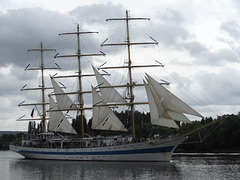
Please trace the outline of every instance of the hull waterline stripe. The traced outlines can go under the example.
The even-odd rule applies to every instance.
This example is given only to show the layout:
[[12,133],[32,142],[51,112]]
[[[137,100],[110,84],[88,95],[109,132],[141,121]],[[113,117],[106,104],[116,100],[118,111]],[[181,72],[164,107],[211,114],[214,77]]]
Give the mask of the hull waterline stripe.
[[18,153],[22,153],[27,154],[27,153],[32,154],[37,154],[54,155],[117,155],[134,154],[141,154],[152,153],[156,153],[171,152],[174,147],[175,146],[167,146],[169,147],[165,147],[155,148],[147,149],[129,150],[124,150],[108,151],[86,152],[56,152],[34,151],[22,150],[18,151]]

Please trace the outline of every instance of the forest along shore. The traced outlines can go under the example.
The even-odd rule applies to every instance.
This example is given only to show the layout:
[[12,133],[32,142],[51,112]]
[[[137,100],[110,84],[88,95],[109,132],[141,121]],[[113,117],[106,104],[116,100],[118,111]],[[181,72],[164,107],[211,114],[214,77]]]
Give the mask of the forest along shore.
[[[225,115],[217,118],[225,118],[222,122],[214,124],[214,125],[205,129],[198,133],[191,135],[185,143],[178,146],[174,153],[198,153],[202,152],[223,153],[240,153],[240,113],[237,115],[232,114],[230,115]],[[173,129],[161,127],[151,126],[150,121],[149,115],[137,111],[137,116],[141,116],[142,122],[136,122],[136,133],[139,133],[139,137],[145,138],[150,137],[154,137],[154,135],[166,137],[173,133],[180,136],[214,121],[218,119],[204,118],[200,121],[194,121],[190,124],[182,124],[179,130],[177,131]],[[28,132],[20,131],[0,131],[0,150],[9,150],[9,144],[17,139],[20,140],[23,136],[27,136],[28,134],[33,133],[33,129],[29,127]],[[100,135],[104,135],[101,131],[91,130],[93,129],[88,129],[88,133],[89,132],[95,136]],[[118,114],[121,120],[124,121],[125,117],[125,111]],[[72,121],[76,124],[77,120]],[[110,135],[119,135],[115,133]],[[91,121],[87,122],[91,124]],[[80,127],[74,127],[78,129]],[[86,125],[90,128],[91,126]]]

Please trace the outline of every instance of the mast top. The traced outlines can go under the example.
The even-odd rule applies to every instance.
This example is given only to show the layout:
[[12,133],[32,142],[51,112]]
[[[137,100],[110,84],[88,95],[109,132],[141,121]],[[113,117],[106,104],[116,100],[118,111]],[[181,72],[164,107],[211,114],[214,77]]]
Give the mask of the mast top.
[[98,34],[99,32],[85,31],[84,32],[79,30],[79,24],[77,24],[77,32],[64,33],[60,33],[59,36],[62,35],[67,35],[80,34],[87,34],[94,33]]
[[130,18],[128,12],[128,10],[126,10],[126,18],[114,18],[106,19],[106,21],[117,20],[126,20],[124,21],[129,20],[150,20],[150,18]]

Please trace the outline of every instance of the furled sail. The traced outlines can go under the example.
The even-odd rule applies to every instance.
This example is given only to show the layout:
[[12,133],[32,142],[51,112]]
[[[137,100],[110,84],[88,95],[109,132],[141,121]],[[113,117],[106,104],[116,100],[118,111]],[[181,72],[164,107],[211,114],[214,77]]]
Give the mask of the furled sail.
[[98,83],[98,88],[99,86],[101,95],[105,102],[126,102],[120,94],[113,88],[100,88],[102,87],[111,86],[111,85],[97,70],[92,66],[94,72]]
[[172,120],[180,121],[188,123],[190,123],[190,121],[184,114],[184,113],[200,117],[202,117],[201,115],[185,103],[170,92],[156,81],[151,76],[147,75],[147,85],[145,82],[145,87],[147,94],[149,102],[151,118],[152,123],[158,125],[166,126],[169,127],[178,128],[177,124]]
[[54,90],[55,94],[59,94],[63,94],[63,95],[56,95],[57,104],[59,109],[68,109],[75,108],[73,109],[77,108],[77,107],[71,99],[66,95],[65,95],[62,93],[65,93],[62,89],[54,79],[55,78],[51,78],[52,83]]
[[127,130],[122,123],[118,118],[112,111],[108,106],[97,106],[99,105],[103,105],[105,104],[102,97],[98,94],[94,88],[92,88],[93,107],[93,116],[92,125],[92,129],[108,130],[117,131],[127,131]]
[[68,133],[73,134],[77,134],[73,127],[72,126],[64,115],[61,111],[50,111],[53,110],[57,110],[58,108],[57,104],[55,102],[52,98],[53,97],[49,97],[50,114],[49,115],[49,124],[48,129],[49,131],[60,132]]

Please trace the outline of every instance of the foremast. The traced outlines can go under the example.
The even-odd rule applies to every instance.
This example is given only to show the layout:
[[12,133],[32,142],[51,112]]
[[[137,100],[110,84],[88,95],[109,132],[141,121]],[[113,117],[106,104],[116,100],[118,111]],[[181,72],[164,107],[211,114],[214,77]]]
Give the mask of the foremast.
[[[84,108],[83,98],[83,94],[88,93],[92,93],[92,91],[87,91],[83,92],[82,83],[82,78],[88,76],[94,76],[94,74],[82,74],[81,63],[82,57],[85,56],[100,56],[105,55],[104,53],[88,54],[82,54],[81,51],[81,46],[80,35],[88,34],[93,33],[99,33],[97,32],[81,32],[79,29],[79,25],[77,25],[77,30],[76,32],[66,33],[61,33],[58,35],[77,35],[77,52],[76,54],[68,55],[61,55],[63,56],[56,55],[55,58],[61,58],[76,57],[78,61],[78,75],[62,76],[57,76],[53,78],[66,78],[77,77],[78,79],[79,91],[77,92],[63,93],[66,94],[78,94],[79,96],[79,107],[76,109],[72,108],[68,109],[58,109],[61,111],[65,111],[78,110],[80,111],[81,127],[81,133],[82,139],[84,136],[84,110],[88,110],[93,108]],[[60,94],[53,94],[56,95],[60,95]]]
[[46,102],[45,97],[45,90],[48,89],[54,89],[51,87],[45,87],[44,75],[44,71],[46,70],[53,69],[60,69],[60,67],[45,67],[44,64],[44,58],[43,56],[44,52],[49,51],[57,51],[54,49],[49,49],[43,48],[43,44],[41,41],[40,48],[41,49],[30,49],[27,51],[35,51],[40,52],[41,56],[40,62],[41,60],[40,67],[32,68],[27,68],[31,65],[30,64],[24,69],[27,70],[36,70],[41,71],[41,85],[37,88],[24,88],[28,85],[25,85],[21,90],[21,91],[30,90],[41,90],[42,99],[41,97],[42,102],[40,103],[34,103],[28,104],[20,103],[19,106],[42,106],[42,114],[40,114],[40,118],[30,119],[24,119],[20,118],[17,120],[22,121],[28,121],[41,120],[42,124],[42,131],[45,132],[47,131],[46,126],[46,120],[48,119],[46,116],[46,105],[50,104]]
[[[124,85],[127,87],[129,87],[130,95],[129,99],[129,103],[126,104],[130,106],[131,117],[132,131],[132,138],[134,139],[136,138],[135,131],[134,112],[134,106],[137,104],[147,104],[146,102],[140,103],[136,103],[134,102],[134,98],[133,87],[136,86],[143,86],[141,85],[135,85],[137,84],[133,83],[132,76],[132,70],[133,68],[152,67],[161,67],[164,65],[152,65],[134,66],[132,65],[131,54],[131,46],[134,45],[145,45],[158,44],[158,42],[154,40],[154,42],[148,42],[132,43],[130,40],[130,34],[129,25],[129,21],[134,20],[150,20],[150,18],[131,18],[129,15],[128,10],[126,10],[126,17],[124,18],[118,18],[106,19],[106,21],[125,21],[126,23],[126,27],[127,35],[126,40],[124,43],[108,44],[103,43],[101,46],[127,46],[128,60],[128,66],[108,67],[101,67],[98,69],[103,69],[122,68],[126,68],[128,69],[129,81],[128,85]],[[122,86],[117,86],[120,87]]]

